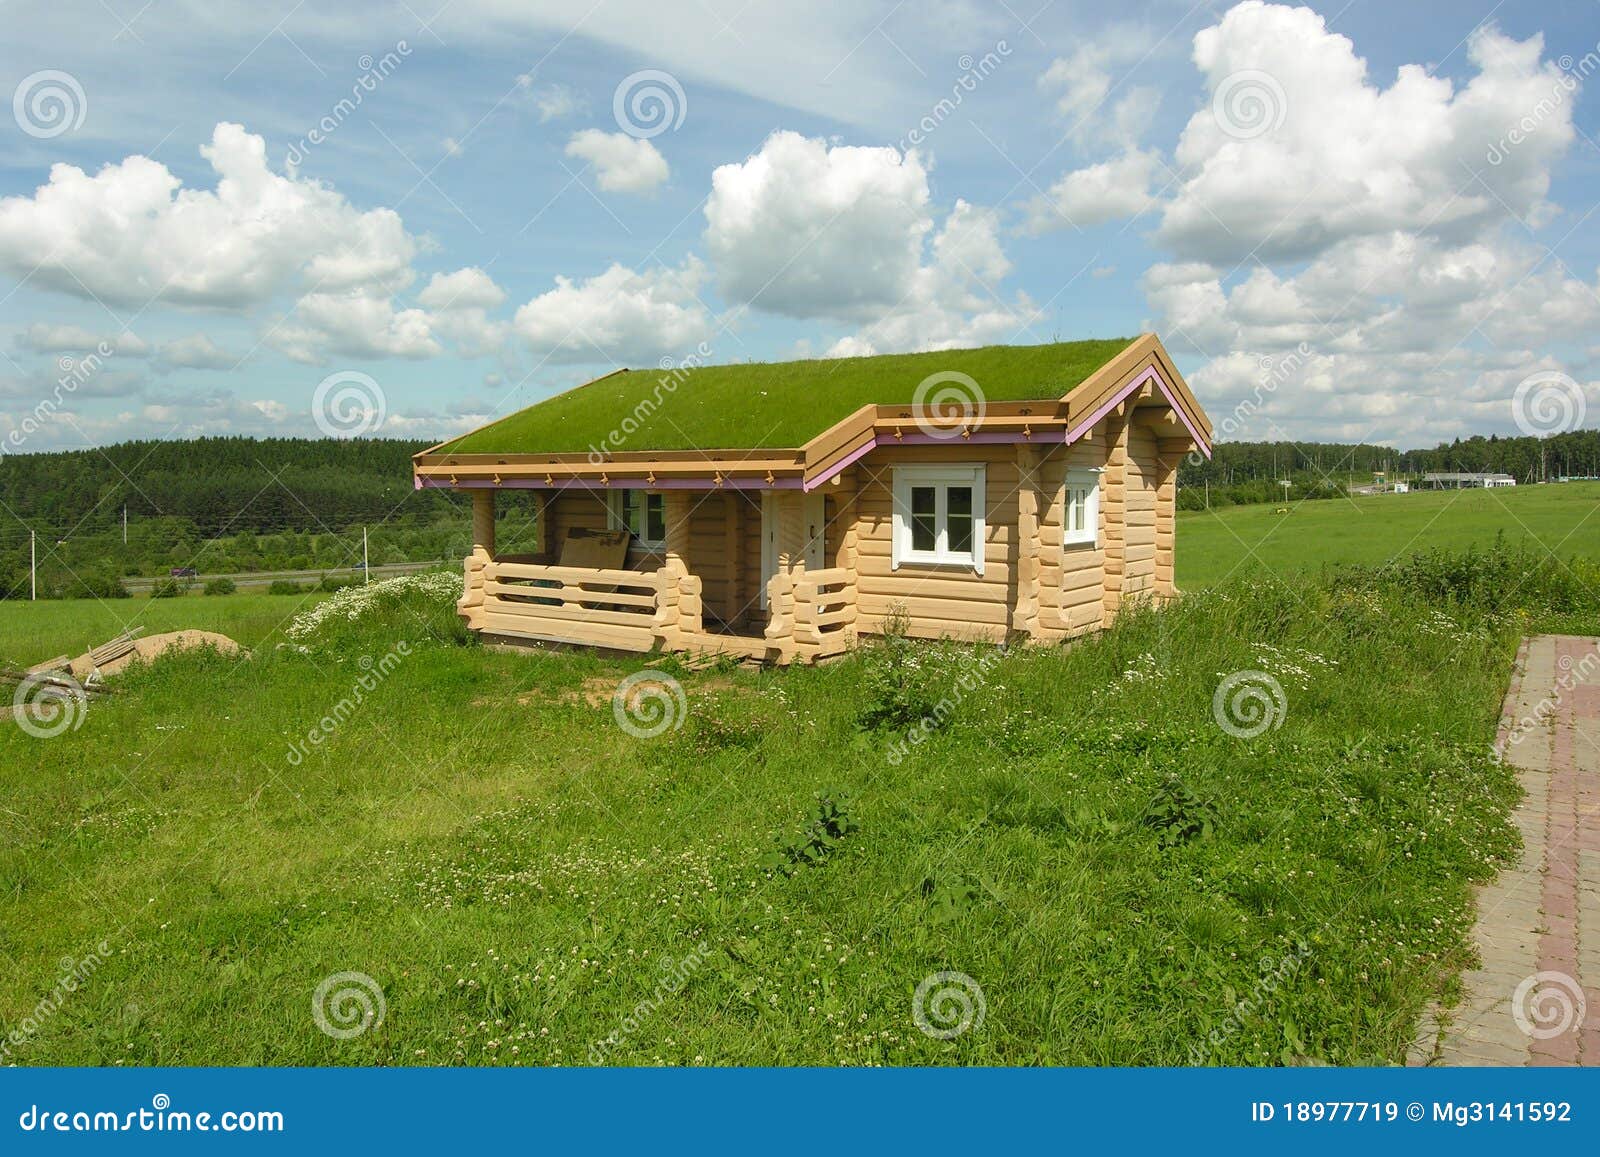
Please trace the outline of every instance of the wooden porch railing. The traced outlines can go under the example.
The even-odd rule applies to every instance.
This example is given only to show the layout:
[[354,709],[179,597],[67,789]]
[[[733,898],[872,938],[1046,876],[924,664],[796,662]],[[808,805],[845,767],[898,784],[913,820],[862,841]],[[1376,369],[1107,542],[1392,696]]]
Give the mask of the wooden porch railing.
[[845,567],[789,572],[781,571],[770,580],[768,588],[769,621],[766,632],[768,644],[779,651],[780,661],[787,662],[796,657],[811,660],[845,651],[853,644],[857,615],[855,573]]

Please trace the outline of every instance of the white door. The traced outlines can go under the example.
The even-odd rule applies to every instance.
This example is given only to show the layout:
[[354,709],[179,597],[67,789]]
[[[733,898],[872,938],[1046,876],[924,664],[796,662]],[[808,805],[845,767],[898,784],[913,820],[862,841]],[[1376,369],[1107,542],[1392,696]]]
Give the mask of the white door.
[[[762,536],[761,577],[759,604],[764,611],[768,606],[768,582],[777,574],[780,551],[777,544],[779,514],[782,504],[793,498],[765,490],[762,494],[761,515]],[[821,493],[800,495],[804,543],[803,557],[807,569],[815,570],[824,568],[826,542],[825,497]]]
[[768,609],[768,584],[777,572],[777,553],[776,541],[778,520],[777,513],[777,495],[764,490],[761,496],[761,575],[759,593],[759,605],[762,610]]
[[803,495],[802,511],[805,545],[803,556],[807,570],[822,570],[825,565],[826,529],[825,514],[825,497],[821,492]]

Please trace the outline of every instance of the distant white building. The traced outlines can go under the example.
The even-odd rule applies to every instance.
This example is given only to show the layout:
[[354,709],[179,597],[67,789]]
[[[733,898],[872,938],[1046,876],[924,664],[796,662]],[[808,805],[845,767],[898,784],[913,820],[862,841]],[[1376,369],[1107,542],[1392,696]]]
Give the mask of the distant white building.
[[1395,482],[1392,487],[1392,493],[1408,493],[1410,488],[1409,482]]
[[1485,488],[1515,486],[1517,482],[1512,475],[1501,473],[1453,472],[1427,472],[1423,478],[1423,486],[1435,489]]

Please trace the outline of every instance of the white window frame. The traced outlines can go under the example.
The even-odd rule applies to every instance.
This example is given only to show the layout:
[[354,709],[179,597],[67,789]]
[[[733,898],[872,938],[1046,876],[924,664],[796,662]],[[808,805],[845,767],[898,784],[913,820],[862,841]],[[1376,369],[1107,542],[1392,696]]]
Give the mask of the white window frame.
[[[1071,469],[1066,472],[1063,493],[1063,545],[1099,545],[1099,516],[1100,484],[1103,468],[1089,469]],[[1082,525],[1075,525],[1074,510],[1074,492],[1087,490],[1082,515]]]
[[[642,551],[658,553],[664,551],[666,546],[665,540],[656,541],[645,536],[648,530],[648,504],[653,497],[662,502],[663,528],[665,527],[665,514],[664,495],[634,488],[625,488],[607,492],[608,525],[610,529],[628,531],[632,537],[632,544]],[[642,504],[640,511],[640,533],[634,534],[628,524],[626,508],[628,494],[638,495]]]
[[[984,464],[920,464],[894,466],[893,474],[892,570],[907,565],[965,568],[981,576],[984,566],[986,495],[986,473]],[[953,552],[948,549],[947,490],[949,486],[970,486],[973,499],[973,549],[969,552]],[[911,489],[924,486],[936,487],[936,548],[932,551],[917,551],[912,548]]]

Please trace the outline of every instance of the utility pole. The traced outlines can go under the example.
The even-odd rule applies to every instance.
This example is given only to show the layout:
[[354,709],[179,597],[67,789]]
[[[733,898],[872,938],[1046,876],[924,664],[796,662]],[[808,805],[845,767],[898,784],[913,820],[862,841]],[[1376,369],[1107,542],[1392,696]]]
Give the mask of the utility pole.
[[370,571],[368,547],[368,530],[365,525],[363,528],[363,561],[364,585],[370,582]]
[[123,545],[126,546],[128,541],[127,526],[127,507],[125,502],[122,509],[122,535]]
[[31,586],[30,601],[37,601],[36,536],[36,531],[30,529],[30,574]]

